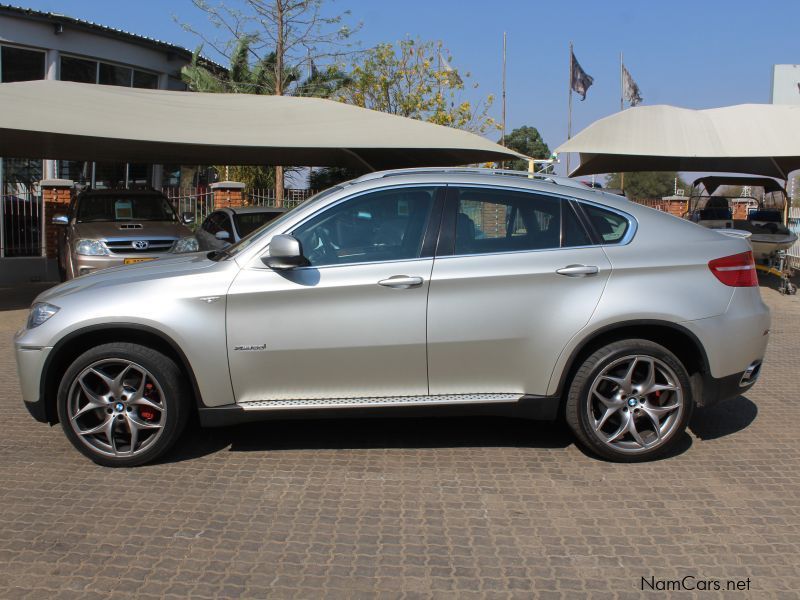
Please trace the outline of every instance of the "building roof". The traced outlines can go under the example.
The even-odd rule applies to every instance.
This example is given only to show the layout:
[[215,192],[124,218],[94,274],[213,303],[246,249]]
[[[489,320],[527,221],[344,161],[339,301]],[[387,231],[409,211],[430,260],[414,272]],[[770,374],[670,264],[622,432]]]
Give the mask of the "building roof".
[[[24,18],[31,20],[71,26],[76,28],[90,31],[105,36],[121,39],[147,47],[161,50],[184,56],[189,60],[194,52],[186,48],[160,40],[85,20],[57,13],[40,11],[8,4],[0,4],[0,16],[6,16]],[[207,67],[217,70],[227,70],[223,66],[205,57],[200,57],[200,61]]]

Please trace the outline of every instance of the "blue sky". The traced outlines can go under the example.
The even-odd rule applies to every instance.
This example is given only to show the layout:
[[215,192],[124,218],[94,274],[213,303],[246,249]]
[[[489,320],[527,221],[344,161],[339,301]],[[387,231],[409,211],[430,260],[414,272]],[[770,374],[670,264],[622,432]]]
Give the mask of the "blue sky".
[[[668,1],[646,0],[578,0],[548,3],[535,0],[506,0],[500,3],[471,0],[405,0],[399,3],[380,0],[334,0],[332,10],[353,12],[351,21],[364,23],[358,37],[364,47],[409,36],[442,41],[453,55],[453,66],[470,72],[480,86],[474,97],[494,93],[497,97],[492,113],[499,119],[500,107],[502,33],[508,33],[507,109],[509,129],[523,124],[537,126],[552,149],[566,139],[568,71],[568,44],[573,40],[578,61],[595,80],[585,102],[574,101],[573,132],[619,109],[619,53],[624,51],[625,63],[639,85],[646,104],[670,104],[692,108],[704,108],[748,102],[769,102],[772,64],[800,62],[798,30],[800,3],[796,0],[674,0]],[[12,3],[41,10],[58,12],[194,48],[198,41],[174,22],[172,15],[206,29],[202,14],[187,0],[18,0]]]

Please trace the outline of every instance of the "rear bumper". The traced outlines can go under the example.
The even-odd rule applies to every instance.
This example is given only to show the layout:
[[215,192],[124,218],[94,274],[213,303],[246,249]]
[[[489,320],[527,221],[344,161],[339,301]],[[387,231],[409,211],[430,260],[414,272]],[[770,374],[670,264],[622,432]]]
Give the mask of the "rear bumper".
[[720,378],[715,378],[709,375],[704,382],[702,398],[696,399],[698,405],[705,407],[713,406],[721,402],[733,399],[747,392],[757,382],[760,371],[761,363],[758,361],[755,373],[745,380],[746,376],[750,375],[749,371],[745,371]]

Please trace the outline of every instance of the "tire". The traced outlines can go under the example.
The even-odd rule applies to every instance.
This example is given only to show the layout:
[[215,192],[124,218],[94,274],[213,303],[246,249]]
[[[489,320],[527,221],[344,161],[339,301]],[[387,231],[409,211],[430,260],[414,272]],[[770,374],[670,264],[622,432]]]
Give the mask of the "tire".
[[565,408],[565,418],[583,448],[606,459],[617,462],[640,462],[654,459],[667,453],[674,448],[688,424],[693,408],[690,381],[686,368],[674,354],[659,344],[644,339],[630,339],[612,343],[595,351],[580,365],[571,382]]
[[92,349],[79,356],[68,368],[59,386],[57,398],[58,415],[66,436],[79,451],[99,465],[111,467],[131,467],[151,462],[169,450],[184,430],[190,413],[189,388],[182,372],[170,358],[153,349],[133,343],[107,343]]

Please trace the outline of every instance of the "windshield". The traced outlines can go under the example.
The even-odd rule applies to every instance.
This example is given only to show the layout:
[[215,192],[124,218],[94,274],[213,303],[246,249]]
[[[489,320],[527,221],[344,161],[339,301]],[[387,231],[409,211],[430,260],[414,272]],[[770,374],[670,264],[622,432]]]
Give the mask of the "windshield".
[[[276,219],[269,221],[242,238],[237,242],[229,246],[224,249],[210,254],[209,257],[213,260],[218,260],[235,256],[257,241],[275,227],[279,226],[285,220],[295,211],[291,209]],[[305,205],[318,201],[344,188],[341,184],[325,190],[311,197],[303,203]]]
[[267,223],[274,220],[284,213],[276,211],[277,212],[268,212],[238,213],[234,215],[237,230],[242,238],[246,236]]
[[76,217],[78,222],[108,222],[131,221],[176,221],[176,216],[168,200],[163,196],[158,194],[146,195],[110,194],[84,196],[78,200],[77,213]]

